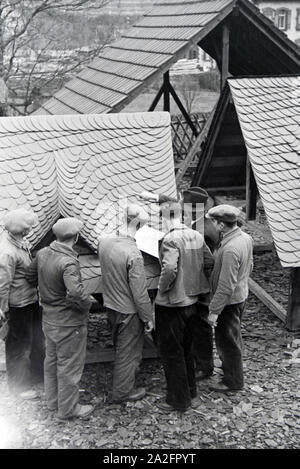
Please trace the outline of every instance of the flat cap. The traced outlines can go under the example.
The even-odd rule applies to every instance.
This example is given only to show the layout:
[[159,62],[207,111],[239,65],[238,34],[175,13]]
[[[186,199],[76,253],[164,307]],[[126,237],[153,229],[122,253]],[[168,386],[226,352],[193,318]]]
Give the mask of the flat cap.
[[60,219],[53,225],[52,230],[56,237],[61,238],[70,238],[75,236],[80,232],[83,227],[83,222],[76,218],[70,217],[66,217],[68,218],[64,218]]
[[24,230],[31,229],[32,226],[38,222],[38,217],[33,211],[22,208],[11,210],[11,211],[7,212],[3,219],[3,224],[5,229],[12,234],[20,234],[24,232]]
[[237,221],[239,217],[240,213],[240,209],[234,206],[225,204],[221,204],[221,205],[216,206],[209,209],[207,214],[206,217],[209,218],[213,218],[221,221],[226,222],[232,223]]
[[186,203],[203,203],[205,204],[209,196],[206,190],[200,187],[190,187],[190,188],[184,191],[183,192],[183,202]]

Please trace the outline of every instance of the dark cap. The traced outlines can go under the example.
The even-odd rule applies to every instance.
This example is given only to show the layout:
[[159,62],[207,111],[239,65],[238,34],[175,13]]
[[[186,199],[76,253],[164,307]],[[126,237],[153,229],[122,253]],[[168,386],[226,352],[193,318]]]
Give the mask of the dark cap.
[[183,202],[186,203],[206,203],[209,196],[206,190],[200,187],[190,187],[190,188],[184,191],[183,192]]

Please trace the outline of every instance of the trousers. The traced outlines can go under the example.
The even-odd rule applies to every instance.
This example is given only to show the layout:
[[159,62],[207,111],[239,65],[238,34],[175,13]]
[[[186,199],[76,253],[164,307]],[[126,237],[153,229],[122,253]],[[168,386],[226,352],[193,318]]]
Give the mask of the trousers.
[[197,302],[197,313],[192,317],[193,324],[192,326],[194,334],[193,339],[193,352],[195,361],[196,371],[200,370],[204,372],[202,373],[208,374],[212,373],[214,368],[213,353],[213,331],[211,327],[205,320],[209,313],[208,306],[205,304]]
[[84,367],[86,354],[87,332],[87,325],[75,326],[56,326],[43,322],[43,329],[46,340],[46,354],[44,366],[44,378],[45,394],[47,405],[50,410],[58,410],[58,416],[64,418],[71,416],[79,400],[79,385],[82,375]]
[[223,375],[223,383],[229,387],[235,389],[239,389],[243,388],[244,382],[243,372],[242,353],[243,345],[241,333],[241,320],[245,305],[245,302],[237,304],[227,305],[218,317],[217,326],[215,329],[215,338],[218,354],[222,362]]
[[178,410],[185,410],[190,406],[192,398],[197,395],[195,376],[194,358],[192,345],[193,339],[193,317],[196,313],[196,305],[184,307],[168,307],[157,305],[155,307],[155,320],[157,336],[157,341],[161,357],[167,384],[167,391],[166,402],[174,408]]
[[42,329],[42,310],[37,302],[23,307],[9,307],[8,320],[9,328],[5,343],[6,359],[7,379],[10,390],[17,393],[28,390],[32,385],[43,381],[43,374],[45,351],[45,341]]
[[138,367],[142,359],[142,355],[144,339],[143,332],[143,324],[138,315],[139,314],[123,314],[111,309],[107,309],[109,323],[110,323],[113,341],[115,349],[115,357],[113,373],[113,378],[112,397],[113,401],[121,401],[126,399],[133,388],[135,383],[135,375]]

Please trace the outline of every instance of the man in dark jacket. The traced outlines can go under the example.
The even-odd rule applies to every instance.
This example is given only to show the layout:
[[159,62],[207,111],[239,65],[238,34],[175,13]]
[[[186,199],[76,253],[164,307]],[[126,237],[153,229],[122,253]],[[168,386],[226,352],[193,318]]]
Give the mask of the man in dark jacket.
[[114,365],[112,397],[114,402],[131,401],[143,398],[147,392],[144,388],[134,389],[136,371],[142,358],[143,342],[143,335],[145,328],[149,333],[153,328],[153,315],[151,302],[147,290],[143,258],[134,238],[136,231],[148,222],[148,215],[142,208],[133,204],[128,206],[125,212],[124,226],[120,229],[117,235],[100,239],[98,251],[102,275],[103,297],[112,331],[112,335],[116,353]]
[[213,266],[213,257],[202,236],[199,232],[182,224],[182,206],[177,202],[168,202],[161,205],[161,211],[164,228],[167,232],[161,241],[159,253],[161,272],[155,304],[155,318],[157,337],[167,383],[167,393],[166,402],[157,405],[164,410],[174,410],[184,411],[188,409],[191,404],[191,399],[196,397],[196,387],[193,348],[194,337],[194,321],[197,314],[196,306],[199,295],[205,295],[210,291],[207,276]]
[[58,419],[69,419],[75,417],[84,417],[90,414],[94,408],[90,405],[79,405],[79,384],[85,363],[88,313],[91,303],[89,296],[84,289],[81,278],[78,256],[73,247],[77,241],[79,233],[83,225],[81,221],[74,218],[65,218],[57,221],[52,229],[57,238],[50,246],[40,250],[28,270],[26,279],[33,284],[38,280],[40,298],[43,308],[43,328],[46,339],[46,355],[44,367],[44,374],[45,394],[49,410],[58,410]]

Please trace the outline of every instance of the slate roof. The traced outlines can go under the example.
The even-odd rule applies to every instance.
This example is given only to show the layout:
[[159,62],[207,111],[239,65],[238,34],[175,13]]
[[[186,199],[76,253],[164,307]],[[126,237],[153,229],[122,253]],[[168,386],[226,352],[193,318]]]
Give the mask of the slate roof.
[[278,255],[283,267],[300,267],[300,105],[300,76],[272,77],[229,79],[229,84],[238,116],[256,181],[265,210]]
[[[99,56],[95,59],[39,109],[34,114],[82,114],[119,112],[147,86],[156,80],[197,43],[219,63],[222,52],[222,36],[219,24],[230,15],[230,51],[229,70],[232,75],[251,74],[267,74],[275,68],[278,73],[298,73],[300,66],[300,58],[298,48],[266,18],[262,15],[256,7],[246,0],[158,0],[150,11],[139,21],[124,33],[122,37],[104,48]],[[258,21],[258,28],[252,25]]]
[[[55,221],[61,216],[76,216],[84,222],[82,237],[95,253],[99,236],[114,231],[121,223],[118,213],[118,200],[137,202],[136,194],[144,190],[160,192],[175,196],[176,192],[169,114],[165,112],[149,113],[99,115],[7,117],[0,118],[0,221],[6,211],[21,206],[31,208],[38,214],[39,224],[34,229],[30,239],[35,246],[46,235]],[[85,258],[83,277],[89,276],[95,278],[99,273],[98,264]]]

